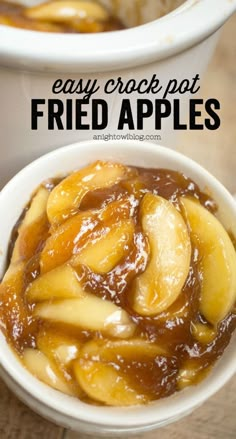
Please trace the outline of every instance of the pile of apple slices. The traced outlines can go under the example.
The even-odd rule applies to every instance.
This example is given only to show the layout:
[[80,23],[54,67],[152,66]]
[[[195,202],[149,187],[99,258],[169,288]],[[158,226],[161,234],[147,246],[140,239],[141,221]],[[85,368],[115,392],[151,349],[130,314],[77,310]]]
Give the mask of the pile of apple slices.
[[[108,204],[104,208],[80,211],[81,202],[89,191],[113,186],[123,180],[134,181],[138,179],[136,170],[119,164],[99,161],[79,171],[73,173],[63,180],[50,193],[42,186],[35,195],[20,227],[10,266],[1,285],[7,284],[13,275],[24,270],[27,262],[22,251],[25,233],[29,225],[38,221],[46,215],[50,225],[50,232],[40,256],[40,275],[28,285],[24,295],[28,304],[33,306],[34,317],[43,321],[68,325],[79,331],[84,330],[89,331],[91,340],[81,344],[78,340],[49,330],[38,334],[37,349],[24,349],[23,360],[25,366],[42,381],[67,394],[79,396],[86,395],[93,400],[110,405],[130,405],[148,402],[149,396],[132,387],[121,369],[114,367],[117,357],[122,357],[124,362],[133,360],[137,357],[154,361],[158,357],[170,357],[169,351],[138,336],[135,321],[128,312],[109,300],[105,300],[86,290],[78,276],[77,268],[82,265],[97,275],[109,274],[129,253],[134,234],[137,226],[133,214],[132,198],[130,194]],[[147,264],[130,285],[129,300],[135,314],[151,317],[168,310],[180,295],[189,273],[193,247],[197,249],[201,279],[200,312],[208,324],[192,324],[192,334],[200,343],[207,343],[214,338],[218,323],[223,320],[232,309],[236,299],[236,253],[229,236],[220,222],[195,199],[180,197],[178,208],[164,198],[147,192],[139,202],[139,219],[144,237],[147,241],[148,255]],[[190,384],[194,372],[185,367],[179,373],[180,388]]]

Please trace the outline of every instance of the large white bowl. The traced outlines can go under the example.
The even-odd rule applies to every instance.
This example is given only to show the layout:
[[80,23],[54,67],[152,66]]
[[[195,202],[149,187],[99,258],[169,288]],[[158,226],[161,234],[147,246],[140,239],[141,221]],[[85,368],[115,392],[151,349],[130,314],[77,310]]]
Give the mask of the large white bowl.
[[[126,134],[128,129],[121,133],[117,128],[122,99],[126,98],[130,99],[134,114],[138,99],[146,98],[154,102],[156,98],[161,99],[163,94],[127,94],[121,95],[117,92],[110,95],[104,94],[104,84],[111,78],[116,79],[121,76],[125,84],[130,79],[135,79],[139,82],[144,79],[150,80],[155,73],[165,88],[169,80],[176,79],[180,82],[185,79],[192,80],[198,73],[201,77],[210,59],[218,38],[218,30],[236,9],[236,0],[188,0],[172,12],[157,20],[158,0],[120,0],[121,8],[121,16],[129,7],[128,20],[138,15],[144,25],[117,32],[84,35],[74,34],[54,34],[30,31],[0,25],[0,94],[2,104],[0,110],[1,151],[0,172],[0,188],[23,166],[45,153],[72,142],[92,139],[94,135],[109,134]],[[48,130],[48,121],[46,113],[46,105],[40,105],[39,110],[45,111],[45,116],[39,119],[38,130],[31,131],[31,99],[60,99],[64,102],[69,98],[74,100],[82,97],[77,94],[61,94],[53,95],[52,90],[53,83],[59,78],[64,81],[68,79],[79,80],[97,79],[101,89],[93,96],[107,101],[109,110],[109,126],[104,131],[86,130]],[[145,120],[142,132],[135,129],[134,134],[149,136],[146,140],[152,140],[174,148],[177,131],[173,129],[173,116],[164,119],[162,129],[155,132],[155,115]],[[182,123],[188,102],[194,95],[176,93],[168,97],[172,103],[174,99],[181,99],[180,115]],[[84,124],[91,124],[91,109],[83,119]],[[136,13],[136,6],[142,3],[144,11],[141,15]],[[101,0],[109,4],[117,4],[117,0]],[[172,0],[173,4],[180,4],[179,0]],[[87,105],[82,110],[87,110]],[[24,2],[28,0],[17,0]]]
[[[99,407],[88,405],[72,397],[67,396],[45,385],[32,376],[21,364],[6,342],[4,336],[0,332],[0,369],[2,377],[10,388],[28,405],[43,416],[61,425],[75,430],[98,435],[114,433],[118,434],[137,433],[157,428],[177,420],[191,412],[221,388],[232,376],[236,370],[235,336],[222,357],[208,377],[200,384],[146,406],[126,408],[119,408]],[[219,206],[219,215],[226,228],[230,230],[236,235],[236,208],[235,201],[223,186],[209,173],[196,163],[182,155],[166,148],[152,144],[141,142],[85,142],[68,146],[43,156],[25,168],[10,181],[0,194],[0,209],[1,213],[0,234],[0,277],[4,273],[6,257],[11,230],[36,187],[47,178],[67,173],[97,159],[113,160],[132,165],[146,167],[168,168],[183,172],[197,182],[201,188],[209,190]]]

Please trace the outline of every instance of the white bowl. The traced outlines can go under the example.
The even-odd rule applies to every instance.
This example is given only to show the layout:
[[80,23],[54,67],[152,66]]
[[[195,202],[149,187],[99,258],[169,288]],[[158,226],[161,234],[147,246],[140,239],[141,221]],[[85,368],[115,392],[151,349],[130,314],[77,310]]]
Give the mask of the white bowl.
[[[127,68],[131,69],[135,66],[147,64],[173,55],[197,44],[217,31],[235,10],[236,6],[236,0],[204,0],[199,1],[193,0],[182,1],[182,5],[157,21],[157,0],[148,0],[148,10],[144,18],[141,10],[141,26],[133,27],[120,32],[115,32],[95,34],[64,34],[41,32],[32,32],[4,26],[0,30],[1,39],[0,44],[1,64],[9,66],[25,68],[35,71],[51,71],[71,73],[105,72]],[[130,6],[129,15],[136,15],[134,10],[138,4],[143,2],[139,0],[129,0]],[[120,1],[120,8],[124,10],[127,1]],[[117,0],[105,0],[106,4],[117,3]],[[179,4],[181,0],[172,0],[173,4]],[[118,16],[123,13],[118,10]],[[25,0],[19,0],[21,4]],[[128,16],[128,25],[130,20]]]
[[[142,21],[155,20],[137,27],[117,32],[85,35],[65,34],[54,34],[30,31],[4,26],[0,26],[0,94],[3,104],[0,109],[0,130],[3,140],[1,144],[0,179],[0,188],[23,166],[50,150],[72,142],[92,139],[94,135],[109,134],[126,134],[128,129],[121,133],[117,128],[122,98],[129,98],[135,115],[137,99],[146,98],[154,102],[156,98],[162,99],[163,93],[140,94],[136,93],[120,95],[116,93],[109,95],[104,94],[104,84],[111,78],[116,79],[121,76],[125,84],[130,79],[135,79],[139,82],[144,79],[150,80],[155,73],[162,85],[166,86],[168,81],[175,78],[179,81],[186,79],[190,80],[198,74],[202,76],[217,42],[219,29],[235,10],[236,0],[188,0],[171,13],[157,20],[157,0],[119,0],[123,8],[133,7],[128,16],[134,17],[137,4],[145,4]],[[31,99],[60,99],[65,103],[66,99],[80,99],[80,95],[61,94],[53,95],[51,86],[60,77],[64,82],[68,79],[79,80],[97,79],[101,89],[93,96],[107,101],[109,109],[109,124],[106,130],[73,130],[48,130],[48,122],[46,112],[46,105],[40,105],[39,109],[45,112],[44,118],[39,118],[38,130],[31,131]],[[156,135],[156,139],[147,138],[171,147],[175,147],[175,139],[178,132],[173,130],[173,116],[165,119],[161,130],[155,131],[155,117],[146,118],[142,132],[136,129],[132,133],[145,136]],[[177,93],[168,97],[172,103],[173,99],[181,99],[181,121],[184,117],[185,110],[191,95]],[[91,124],[91,110],[83,118],[84,123]],[[102,0],[108,4],[115,0]]]
[[[138,433],[160,427],[179,419],[194,410],[223,386],[232,376],[236,371],[235,336],[229,346],[208,377],[200,384],[176,393],[172,396],[152,403],[146,406],[125,408],[119,408],[99,407],[88,405],[74,398],[63,394],[45,385],[32,376],[21,364],[6,342],[4,336],[0,332],[0,369],[2,377],[10,388],[28,405],[43,416],[59,424],[72,429],[96,435]],[[219,216],[226,228],[230,230],[236,235],[236,208],[235,201],[223,186],[211,175],[199,165],[188,158],[169,149],[153,144],[141,142],[84,142],[65,147],[43,156],[25,168],[10,181],[0,194],[1,223],[0,228],[0,276],[4,273],[6,257],[11,230],[35,188],[44,180],[59,174],[64,174],[81,167],[97,159],[113,160],[137,166],[147,167],[168,168],[182,172],[197,182],[201,188],[210,190],[219,207]]]

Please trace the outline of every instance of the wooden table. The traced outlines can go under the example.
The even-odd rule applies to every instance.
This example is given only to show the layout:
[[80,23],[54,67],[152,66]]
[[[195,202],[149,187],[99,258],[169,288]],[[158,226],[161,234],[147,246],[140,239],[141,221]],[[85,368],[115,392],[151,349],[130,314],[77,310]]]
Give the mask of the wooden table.
[[[221,114],[222,124],[221,128],[215,132],[208,131],[193,133],[187,133],[180,140],[178,149],[201,163],[213,173],[232,191],[236,192],[236,144],[236,111],[235,107],[236,97],[236,89],[235,85],[236,75],[236,65],[235,61],[236,49],[236,15],[227,24],[224,29],[215,56],[209,67],[202,89],[202,96],[218,98],[222,106]],[[202,407],[185,419],[175,424],[152,433],[144,435],[142,439],[236,439],[236,376],[227,386]],[[0,439],[85,439],[85,435],[80,435],[62,429],[36,415],[16,398],[7,388],[0,379]]]

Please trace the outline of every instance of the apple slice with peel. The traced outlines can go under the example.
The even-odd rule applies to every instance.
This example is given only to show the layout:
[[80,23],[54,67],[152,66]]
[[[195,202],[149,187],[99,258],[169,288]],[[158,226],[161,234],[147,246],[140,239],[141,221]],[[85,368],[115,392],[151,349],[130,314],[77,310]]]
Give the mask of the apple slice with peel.
[[24,351],[23,356],[23,362],[25,366],[28,370],[33,375],[41,381],[57,390],[58,390],[69,395],[74,395],[74,394],[70,387],[63,378],[60,377],[51,361],[41,351],[34,349],[29,349],[29,348]]
[[29,302],[39,302],[47,300],[59,299],[63,299],[83,297],[84,293],[82,288],[78,280],[76,272],[71,266],[65,264],[50,271],[40,276],[29,285],[25,293],[26,297]]
[[87,245],[71,260],[72,265],[75,266],[82,264],[88,266],[93,272],[104,274],[112,270],[122,258],[127,250],[127,248],[131,242],[134,234],[134,224],[132,220],[125,220],[107,227],[104,233],[94,241],[89,241]]
[[202,284],[200,302],[200,310],[207,321],[214,325],[216,325],[225,318],[232,308],[236,300],[236,253],[234,247],[230,238],[223,226],[216,217],[207,210],[198,202],[192,199],[182,197],[181,202],[184,214],[188,223],[191,234],[191,238],[199,253],[199,265],[202,275]]
[[75,360],[74,369],[75,376],[80,386],[90,398],[104,403],[110,406],[126,406],[143,404],[149,401],[148,400],[147,396],[139,394],[128,383],[125,377],[111,365],[89,360],[79,359],[81,360]]
[[40,318],[72,325],[81,329],[96,331],[101,331],[114,337],[123,338],[128,338],[132,336],[135,330],[135,325],[130,318],[126,311],[125,311],[109,301],[99,298],[92,294],[85,293],[84,296],[76,299],[64,300],[51,303],[45,303],[36,305],[34,312],[36,316]]
[[97,189],[110,187],[117,183],[126,176],[133,171],[123,165],[109,162],[98,161],[78,171],[73,173],[63,180],[54,188],[49,197],[47,207],[47,212],[50,223],[54,225],[60,224],[74,212],[78,210],[81,202],[86,193],[89,191]]
[[140,211],[142,227],[149,240],[151,256],[146,271],[135,279],[133,293],[133,307],[135,311],[142,315],[154,315],[162,312],[170,307],[180,294],[188,275],[190,266],[191,252],[191,245],[188,230],[182,216],[173,205],[172,203],[161,197],[150,193],[145,195],[141,203]]

